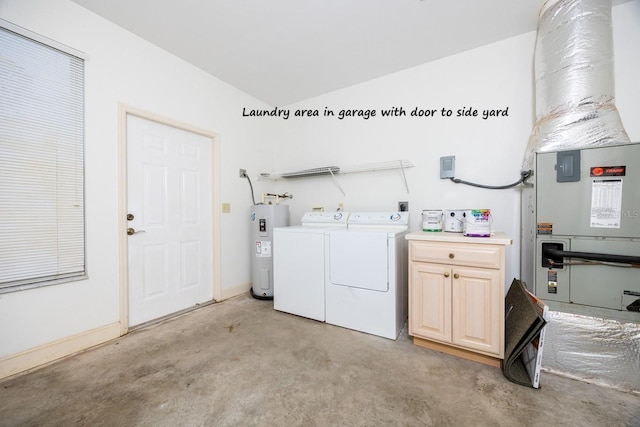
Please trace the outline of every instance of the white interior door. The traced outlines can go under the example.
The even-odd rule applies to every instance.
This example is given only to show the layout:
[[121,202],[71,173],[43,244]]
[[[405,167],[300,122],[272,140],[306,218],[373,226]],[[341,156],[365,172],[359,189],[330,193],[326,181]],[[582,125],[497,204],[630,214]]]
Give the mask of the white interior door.
[[208,137],[127,114],[128,228],[128,266],[129,326],[137,325],[178,311],[209,300],[213,299],[212,212],[212,140]]

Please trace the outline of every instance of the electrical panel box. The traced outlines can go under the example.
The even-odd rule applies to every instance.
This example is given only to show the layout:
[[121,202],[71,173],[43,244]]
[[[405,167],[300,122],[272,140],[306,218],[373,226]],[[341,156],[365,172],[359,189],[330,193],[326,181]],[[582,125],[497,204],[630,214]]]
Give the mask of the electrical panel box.
[[455,176],[455,156],[440,157],[440,179],[452,178],[456,177]]
[[580,181],[580,155],[581,151],[577,150],[570,151],[556,152],[556,163],[555,167],[556,171],[556,178],[557,182],[575,182]]

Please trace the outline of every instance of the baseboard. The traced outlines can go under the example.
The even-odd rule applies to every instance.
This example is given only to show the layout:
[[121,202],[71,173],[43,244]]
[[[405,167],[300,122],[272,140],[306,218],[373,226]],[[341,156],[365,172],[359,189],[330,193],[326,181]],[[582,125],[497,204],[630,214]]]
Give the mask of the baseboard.
[[221,291],[221,300],[219,301],[225,300],[244,293],[247,293],[252,286],[252,282],[246,282],[231,288],[223,288]]
[[119,322],[88,331],[40,346],[18,353],[0,358],[0,379],[8,377],[49,363],[61,358],[103,343],[119,337],[121,328]]
[[471,351],[424,339],[414,336],[412,338],[414,345],[426,348],[455,356],[469,360],[482,363],[491,366],[499,368],[501,367],[500,359],[496,357],[482,354]]

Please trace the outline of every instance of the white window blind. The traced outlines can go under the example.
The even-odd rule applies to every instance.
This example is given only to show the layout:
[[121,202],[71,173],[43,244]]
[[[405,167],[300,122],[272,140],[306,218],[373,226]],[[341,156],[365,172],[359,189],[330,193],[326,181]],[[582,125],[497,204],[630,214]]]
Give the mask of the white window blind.
[[59,49],[29,37],[2,21],[0,25],[0,293],[85,278],[84,173],[84,60]]

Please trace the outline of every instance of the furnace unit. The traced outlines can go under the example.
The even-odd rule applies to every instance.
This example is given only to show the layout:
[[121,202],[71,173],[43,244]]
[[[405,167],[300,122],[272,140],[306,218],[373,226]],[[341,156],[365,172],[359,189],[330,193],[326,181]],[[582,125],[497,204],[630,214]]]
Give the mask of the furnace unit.
[[534,172],[523,192],[522,207],[523,219],[521,261],[521,275],[530,290],[557,310],[636,321],[640,321],[640,143],[565,151],[535,153]]

